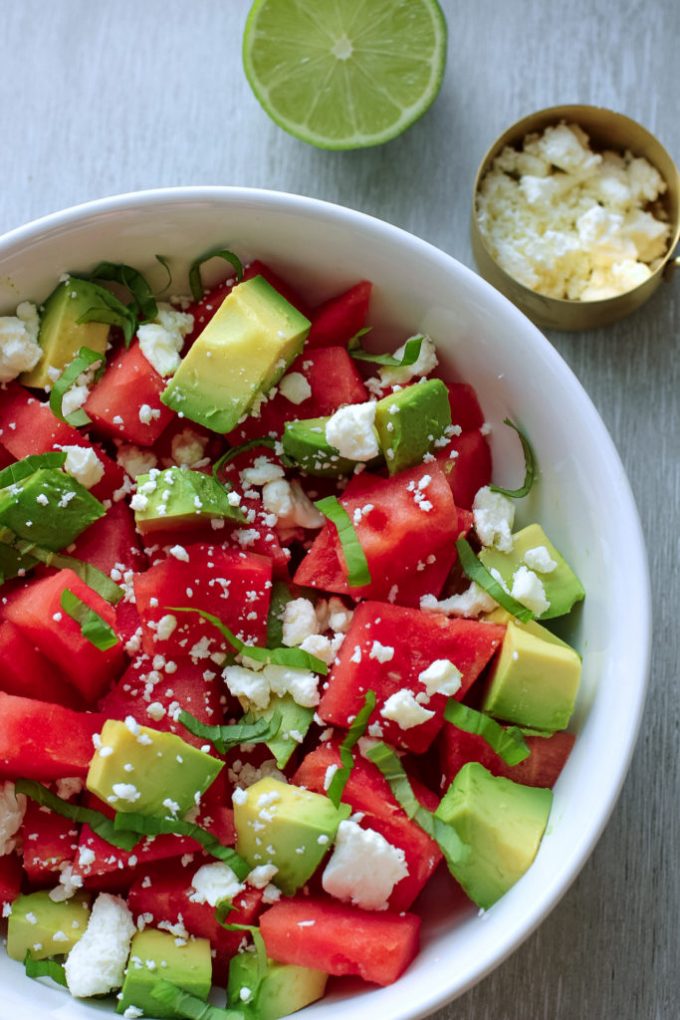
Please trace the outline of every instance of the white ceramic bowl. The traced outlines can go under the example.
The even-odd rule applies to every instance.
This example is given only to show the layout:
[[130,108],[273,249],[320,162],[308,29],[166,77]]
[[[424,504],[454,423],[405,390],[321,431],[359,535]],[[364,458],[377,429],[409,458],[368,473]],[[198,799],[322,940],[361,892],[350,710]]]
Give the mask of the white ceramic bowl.
[[[515,485],[523,467],[515,436],[500,424],[506,415],[523,425],[534,443],[541,470],[540,483],[519,512],[522,523],[536,517],[581,576],[587,592],[586,602],[567,622],[562,632],[583,652],[583,682],[572,726],[579,738],[556,788],[552,817],[536,861],[524,878],[483,917],[447,903],[449,884],[426,894],[421,955],[397,984],[386,989],[341,990],[304,1012],[310,1020],[364,1020],[370,1014],[389,1020],[416,1020],[464,992],[505,959],[553,908],[583,866],[610,815],[628,767],[638,729],[646,686],[650,640],[650,603],[646,557],[637,513],[622,465],[606,429],[579,382],[540,332],[497,291],[449,256],[397,228],[351,210],[282,193],[226,188],[185,188],[125,195],[87,204],[39,220],[0,238],[0,313],[10,312],[20,298],[44,299],[63,270],[85,270],[101,259],[131,263],[161,283],[163,272],[154,259],[156,253],[174,257],[179,268],[213,245],[228,245],[246,258],[259,257],[289,276],[313,300],[321,299],[364,277],[375,283],[371,320],[379,327],[374,335],[404,336],[422,329],[434,337],[446,369],[476,386],[489,423],[498,482]],[[30,980],[3,954],[0,960],[0,1016],[31,1020],[38,1016],[74,1020],[98,1017],[111,1006],[78,1003],[62,991]]]

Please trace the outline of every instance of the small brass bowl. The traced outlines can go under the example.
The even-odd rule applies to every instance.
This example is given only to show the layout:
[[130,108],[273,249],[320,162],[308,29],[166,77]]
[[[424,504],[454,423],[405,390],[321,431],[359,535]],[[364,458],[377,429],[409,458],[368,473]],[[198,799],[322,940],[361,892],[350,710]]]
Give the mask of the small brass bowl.
[[[482,160],[475,179],[473,195],[471,233],[473,253],[481,275],[518,306],[540,327],[568,331],[585,330],[607,325],[632,313],[649,298],[672,267],[673,254],[680,238],[680,174],[675,163],[661,143],[641,125],[628,117],[605,108],[585,105],[562,105],[541,110],[516,122],[495,141]],[[594,151],[609,149],[619,152],[629,150],[636,156],[645,157],[659,172],[668,186],[660,201],[665,209],[671,229],[668,249],[650,278],[628,291],[607,299],[584,301],[553,298],[537,293],[510,276],[498,263],[487,247],[478,225],[476,208],[477,196],[481,181],[504,147],[519,145],[528,134],[539,132],[562,121],[579,125],[589,136]]]

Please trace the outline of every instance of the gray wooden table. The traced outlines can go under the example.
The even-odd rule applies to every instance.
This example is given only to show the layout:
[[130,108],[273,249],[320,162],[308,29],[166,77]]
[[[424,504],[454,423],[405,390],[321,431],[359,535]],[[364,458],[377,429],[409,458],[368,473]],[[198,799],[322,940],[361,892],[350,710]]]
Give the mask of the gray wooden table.
[[[240,66],[240,40],[249,0],[0,0],[3,42],[0,75],[0,232],[59,208],[108,194],[165,185],[238,184],[298,192],[350,205],[405,227],[472,265],[468,233],[470,188],[478,161],[493,138],[518,117],[541,107],[568,102],[605,104],[640,120],[660,137],[677,161],[680,157],[677,56],[680,39],[680,6],[676,0],[572,0],[566,5],[550,0],[442,0],[450,30],[449,64],[442,94],[428,115],[399,140],[376,150],[339,154],[317,151],[285,135],[267,119],[250,93]],[[648,705],[632,769],[608,829],[580,878],[540,930],[489,979],[437,1015],[443,1020],[669,1020],[680,1016],[679,741],[680,471],[680,278],[663,288],[641,312],[619,326],[590,334],[550,336],[595,400],[619,448],[635,490],[649,545],[654,590],[657,640]]]

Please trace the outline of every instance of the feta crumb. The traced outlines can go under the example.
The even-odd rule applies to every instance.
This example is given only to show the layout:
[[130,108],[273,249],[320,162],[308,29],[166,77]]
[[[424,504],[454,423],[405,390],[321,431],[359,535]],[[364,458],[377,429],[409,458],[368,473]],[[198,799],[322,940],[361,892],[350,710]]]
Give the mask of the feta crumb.
[[177,626],[177,618],[172,614],[166,614],[159,619],[156,628],[156,634],[159,640],[167,640],[174,632]]
[[279,390],[283,396],[293,404],[298,405],[308,399],[312,394],[311,386],[305,376],[298,372],[290,372],[282,378],[279,384]]
[[403,850],[392,845],[379,833],[371,829],[363,829],[353,821],[342,821],[338,828],[333,853],[323,873],[322,886],[328,894],[366,910],[385,910],[388,906],[388,900],[396,884],[409,875]]
[[29,302],[23,302],[16,308],[16,316],[0,316],[0,383],[11,382],[23,372],[32,370],[42,357],[43,351],[38,342],[39,321],[37,307]]
[[186,429],[172,437],[171,445],[171,456],[175,463],[181,467],[193,468],[203,460],[209,437],[200,435],[190,429]]
[[93,448],[72,445],[65,445],[60,447],[66,455],[66,459],[63,469],[88,490],[94,487],[102,478],[104,474],[104,466]]
[[171,556],[182,562],[190,562],[190,557],[185,547],[178,544],[171,547],[168,551]]
[[127,475],[134,480],[140,475],[148,473],[157,466],[157,459],[154,453],[148,450],[143,450],[135,445],[122,445],[118,448],[117,455],[117,461],[123,468]]
[[469,618],[477,618],[480,614],[491,612],[498,607],[496,601],[473,581],[463,593],[455,595],[440,601],[433,595],[425,595],[420,598],[420,610],[427,611],[441,612],[447,615]]
[[366,462],[378,456],[380,452],[375,426],[376,400],[363,403],[346,405],[331,415],[326,424],[325,435],[328,444],[338,451],[341,456],[355,461]]
[[290,482],[282,478],[267,483],[263,486],[262,493],[263,504],[266,510],[276,515],[280,527],[300,527],[314,529],[322,527],[325,522],[324,518],[309,499],[297,480]]
[[270,699],[270,686],[264,671],[257,672],[235,665],[226,667],[222,675],[225,682],[231,694],[235,697],[245,699],[250,704],[257,708],[264,709],[268,707]]
[[244,886],[239,882],[237,877],[229,866],[222,862],[215,862],[201,866],[192,877],[191,884],[194,891],[188,896],[192,903],[207,903],[214,908],[220,900],[231,899],[243,890]]
[[512,529],[515,513],[515,507],[511,500],[485,486],[478,490],[474,498],[473,507],[473,514],[475,529],[482,545],[496,548],[503,552],[510,552],[513,546]]
[[124,975],[132,938],[136,931],[131,912],[122,898],[105,893],[100,893],[93,906],[86,931],[70,952],[65,963],[65,974],[69,990],[74,997],[87,997],[106,994],[122,986]]
[[401,689],[387,699],[380,713],[383,718],[395,722],[403,730],[407,730],[423,723],[433,717],[435,713],[425,708],[417,702],[415,697],[409,689]]
[[15,847],[15,837],[21,826],[26,808],[26,797],[21,794],[16,794],[13,782],[7,780],[0,782],[0,857],[9,854]]
[[536,574],[525,566],[520,566],[513,575],[512,584],[510,595],[529,609],[538,617],[549,609],[550,603],[546,596],[545,590],[542,582]]
[[129,803],[134,803],[141,798],[141,794],[134,784],[118,783],[114,783],[111,788],[114,796],[111,800],[121,799]]
[[247,883],[255,888],[264,889],[272,880],[278,872],[278,868],[270,863],[266,865],[261,865],[253,869],[248,875],[246,879]]
[[270,664],[266,666],[263,672],[272,692],[280,696],[289,694],[297,704],[303,707],[316,707],[320,700],[318,689],[319,676],[308,670],[292,668]]
[[148,425],[153,421],[160,418],[161,411],[157,408],[153,408],[148,404],[145,403],[140,406],[138,414],[140,423]]
[[450,696],[456,695],[461,686],[462,675],[460,671],[449,659],[439,659],[433,661],[427,668],[419,673],[419,681],[424,684],[428,696],[439,694]]
[[283,644],[289,647],[294,647],[301,644],[307,637],[318,633],[319,627],[314,605],[311,601],[305,598],[296,598],[285,605],[283,616]]
[[327,768],[325,772],[323,783],[323,787],[324,791],[328,791],[331,785],[333,778],[338,770],[339,766],[338,764],[330,764]]
[[244,489],[253,486],[261,487],[268,483],[284,477],[284,473],[283,469],[265,456],[258,456],[254,461],[252,466],[244,469],[240,474],[240,479]]
[[[397,367],[381,366],[378,371],[383,386],[403,385],[414,379],[419,379],[428,375],[437,367],[438,363],[435,344],[429,336],[423,334],[419,355],[415,362],[411,366]],[[394,357],[398,359],[402,358],[405,351],[406,342],[394,352]]]
[[395,650],[394,647],[382,645],[379,641],[374,640],[368,657],[381,663],[385,663],[391,661],[394,657]]
[[136,331],[141,352],[160,376],[165,377],[173,375],[180,363],[180,355],[186,335],[193,329],[194,321],[193,316],[176,310],[169,304],[160,302],[158,306],[157,318],[154,322],[141,324]]
[[543,546],[539,546],[526,550],[523,559],[524,564],[532,570],[539,573],[552,573],[558,566],[557,562],[551,557],[547,547]]

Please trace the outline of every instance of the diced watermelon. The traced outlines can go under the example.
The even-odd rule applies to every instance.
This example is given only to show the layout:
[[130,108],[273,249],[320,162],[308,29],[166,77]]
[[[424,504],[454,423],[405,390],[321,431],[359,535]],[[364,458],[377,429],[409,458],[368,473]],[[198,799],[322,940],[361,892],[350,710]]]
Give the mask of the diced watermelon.
[[492,466],[490,447],[485,437],[477,430],[471,430],[451,439],[450,444],[435,453],[440,464],[445,471],[456,505],[470,511],[477,491],[491,482]]
[[447,788],[461,768],[469,762],[479,762],[493,774],[510,779],[527,786],[546,787],[554,786],[571,752],[575,739],[573,734],[563,731],[547,736],[526,736],[525,740],[531,752],[529,757],[517,765],[509,767],[479,734],[468,733],[446,722],[441,732],[439,748],[443,782]]
[[87,704],[93,704],[120,671],[124,660],[124,651],[121,642],[103,652],[83,636],[80,625],[62,609],[60,600],[63,592],[68,589],[106,622],[111,628],[115,628],[116,616],[114,609],[99,595],[90,588],[70,568],[31,582],[5,610],[5,617],[17,626],[22,632],[65,676],[68,681],[81,693]]
[[260,927],[269,957],[279,962],[318,969],[335,976],[355,975],[378,985],[389,985],[400,976],[416,956],[419,946],[420,917],[407,913],[370,912],[320,897],[299,897],[280,901],[260,917]]
[[10,853],[0,857],[0,909],[4,904],[13,902],[21,892],[22,874],[21,864],[16,853]]
[[33,886],[55,885],[55,873],[59,872],[61,865],[72,860],[78,844],[78,829],[74,822],[43,808],[29,798],[21,830],[23,853],[23,868]]
[[8,620],[4,620],[0,625],[0,690],[13,695],[63,705],[74,708],[82,705],[82,700],[77,692],[23,634],[21,630]]
[[[138,446],[147,447],[154,444],[173,417],[173,412],[160,402],[160,395],[165,388],[165,382],[142,353],[140,346],[136,341],[128,350],[122,350],[108,366],[102,377],[93,388],[85,404],[85,410],[92,420],[94,427],[106,436],[123,439]],[[149,421],[141,421],[140,410],[145,404],[153,414]]]
[[101,730],[106,718],[101,714],[78,712],[65,707],[7,694],[0,692],[0,776],[12,778],[21,777],[39,780],[43,782],[66,777],[85,777],[93,754],[92,736]]
[[116,568],[120,573],[130,570],[140,571],[146,566],[146,558],[140,547],[138,535],[136,531],[133,513],[126,502],[121,500],[113,503],[104,516],[100,518],[77,537],[72,555],[98,568],[108,575]]
[[475,391],[472,386],[466,383],[447,383],[452,420],[452,424],[458,426],[464,431],[480,429],[484,423],[484,416]]
[[186,339],[187,344],[192,343],[208,324],[232,289],[235,283],[235,277],[231,277],[207,291],[199,302],[194,303],[187,307],[186,312],[194,316],[194,325],[193,329]]
[[457,514],[450,488],[444,475],[434,462],[398,474],[386,479],[365,472],[353,478],[340,500],[351,518],[359,517],[355,530],[365,553],[371,575],[371,584],[357,588],[349,587],[344,557],[334,524],[326,522],[294,576],[297,584],[355,597],[395,600],[403,605],[417,606],[423,594],[439,592],[456,558]]
[[366,326],[372,285],[369,281],[361,281],[345,292],[326,301],[312,310],[312,324],[306,346],[310,349],[317,347],[346,344],[357,332]]
[[[395,886],[389,899],[390,909],[397,911],[408,910],[442,859],[440,848],[417,824],[407,817],[392,795],[389,785],[377,768],[359,755],[355,755],[355,763],[343,793],[343,802],[364,815],[361,825],[379,832],[394,846],[403,849],[409,874]],[[336,743],[327,743],[316,748],[305,757],[293,777],[293,782],[319,794],[325,794],[325,778],[329,767],[342,764]],[[419,801],[430,810],[436,809],[439,798],[413,778],[410,782]]]
[[243,277],[244,281],[261,275],[267,282],[305,317],[310,318],[311,312],[307,304],[297,291],[267,265],[257,259],[245,268]]
[[201,609],[215,615],[243,640],[261,643],[265,638],[271,587],[272,565],[270,559],[255,554],[197,544],[186,546],[187,563],[172,556],[135,577],[134,586],[138,611],[144,625],[144,648],[151,654],[181,655],[208,660],[210,652],[224,648],[224,642],[214,627],[194,614],[175,614],[177,624],[171,635],[164,639],[157,634],[158,621],[176,607],[191,607]]
[[[504,626],[463,619],[450,619],[439,613],[426,612],[385,603],[365,602],[357,606],[348,632],[332,669],[317,712],[324,721],[347,728],[362,706],[365,691],[374,690],[378,702],[372,720],[379,724],[388,743],[419,753],[428,749],[443,724],[443,714],[448,698],[441,694],[434,694],[425,707],[435,715],[419,725],[403,729],[394,721],[383,718],[380,713],[387,699],[401,689],[409,690],[415,696],[426,691],[418,677],[434,660],[445,659],[451,661],[462,672],[461,686],[455,697],[461,700],[502,642],[505,630]],[[388,661],[380,661],[382,656],[374,648],[375,641],[393,655]]]

